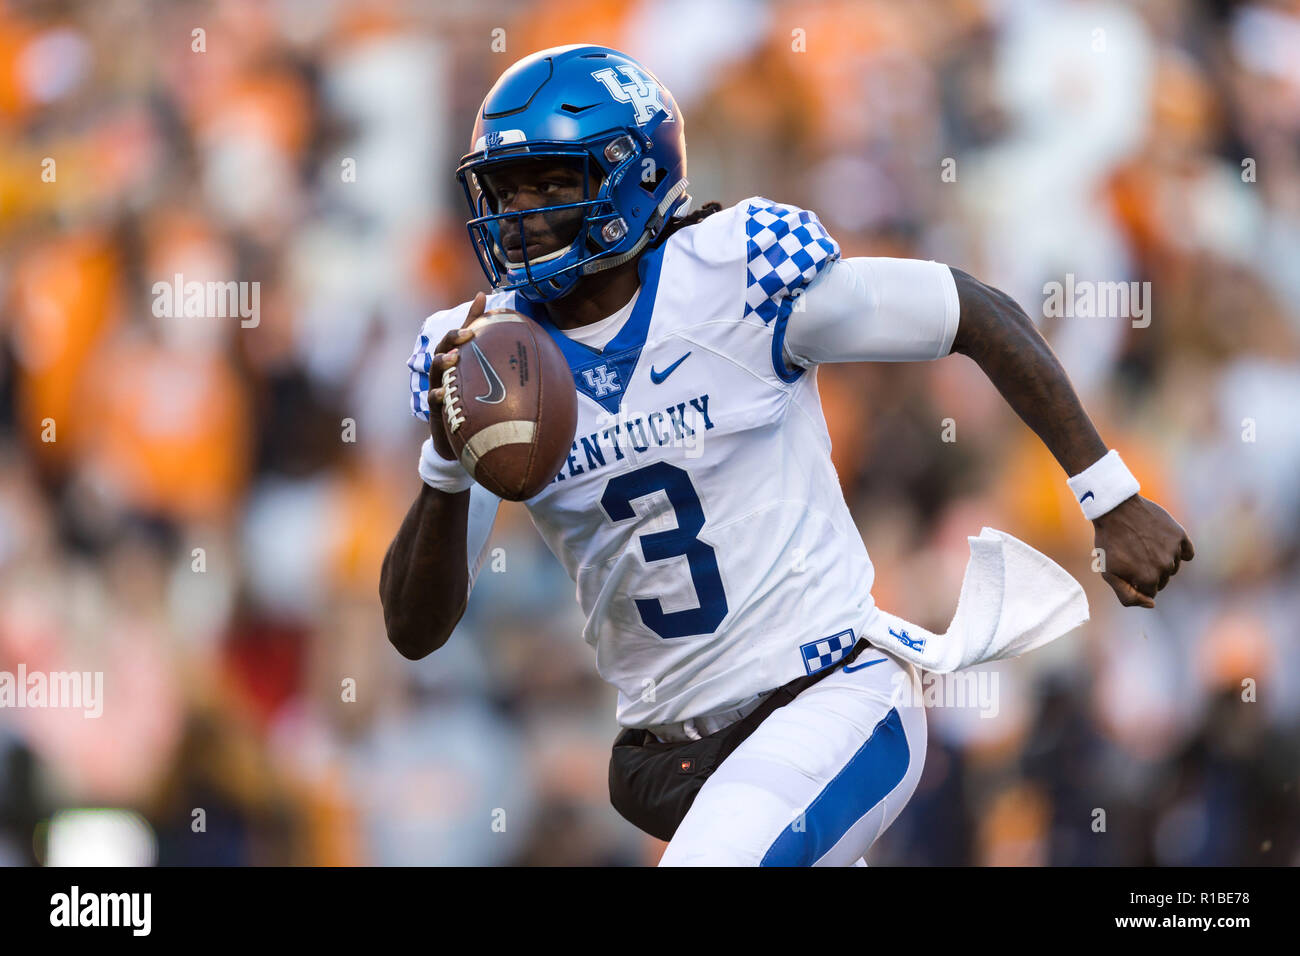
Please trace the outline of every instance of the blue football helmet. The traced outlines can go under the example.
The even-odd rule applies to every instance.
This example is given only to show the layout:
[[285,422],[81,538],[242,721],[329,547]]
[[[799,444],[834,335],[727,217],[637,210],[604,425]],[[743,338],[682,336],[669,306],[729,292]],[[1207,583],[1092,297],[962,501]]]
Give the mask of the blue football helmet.
[[[500,291],[516,290],[531,302],[547,302],[569,294],[582,276],[628,262],[662,231],[665,223],[688,206],[684,122],[674,98],[656,77],[633,59],[606,46],[572,45],[543,50],[515,62],[494,84],[479,109],[472,135],[472,151],[462,158],[456,172],[473,217],[466,224],[480,264],[492,285]],[[497,167],[533,158],[574,164],[583,172],[583,201],[501,213],[480,178]],[[582,213],[575,236],[563,248],[543,255],[530,252],[523,217],[563,212],[571,218],[575,209]],[[514,219],[523,246],[508,257],[502,241],[502,221]]]

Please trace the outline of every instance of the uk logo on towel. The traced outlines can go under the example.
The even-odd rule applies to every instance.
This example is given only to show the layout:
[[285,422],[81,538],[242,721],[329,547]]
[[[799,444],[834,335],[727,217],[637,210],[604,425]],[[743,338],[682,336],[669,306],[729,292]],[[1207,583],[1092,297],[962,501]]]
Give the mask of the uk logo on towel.
[[889,628],[889,634],[897,639],[909,648],[915,651],[920,652],[924,650],[926,641],[925,638],[918,639],[910,637],[906,629],[902,629],[900,633]]

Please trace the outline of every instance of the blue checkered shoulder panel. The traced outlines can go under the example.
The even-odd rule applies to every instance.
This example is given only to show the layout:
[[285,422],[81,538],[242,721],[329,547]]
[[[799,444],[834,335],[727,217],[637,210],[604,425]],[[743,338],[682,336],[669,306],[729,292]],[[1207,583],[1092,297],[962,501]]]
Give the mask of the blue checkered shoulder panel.
[[840,248],[813,212],[795,207],[780,205],[761,198],[751,202],[746,211],[747,255],[747,281],[744,317],[755,313],[766,323],[789,314],[799,293],[827,266],[840,256]]

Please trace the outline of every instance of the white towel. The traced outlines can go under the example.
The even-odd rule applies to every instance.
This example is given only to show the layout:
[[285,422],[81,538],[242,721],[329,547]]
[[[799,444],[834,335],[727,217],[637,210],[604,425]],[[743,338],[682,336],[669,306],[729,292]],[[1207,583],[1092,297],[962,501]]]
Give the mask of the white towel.
[[968,537],[971,554],[964,576],[956,611],[947,632],[938,635],[879,608],[864,633],[869,642],[927,670],[945,673],[993,660],[1016,657],[1059,638],[1090,618],[1086,596],[1078,582],[1049,558],[1011,535],[985,526],[978,537]]

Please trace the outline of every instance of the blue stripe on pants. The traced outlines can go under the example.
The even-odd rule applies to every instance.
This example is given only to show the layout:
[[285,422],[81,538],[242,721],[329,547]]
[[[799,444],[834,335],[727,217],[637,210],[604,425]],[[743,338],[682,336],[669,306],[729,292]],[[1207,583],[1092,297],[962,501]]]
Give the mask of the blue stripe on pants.
[[894,707],[876,726],[867,740],[835,777],[810,804],[802,816],[802,828],[796,831],[797,819],[781,832],[763,857],[760,866],[811,866],[837,843],[853,825],[901,782],[908,769],[910,752],[898,712]]

